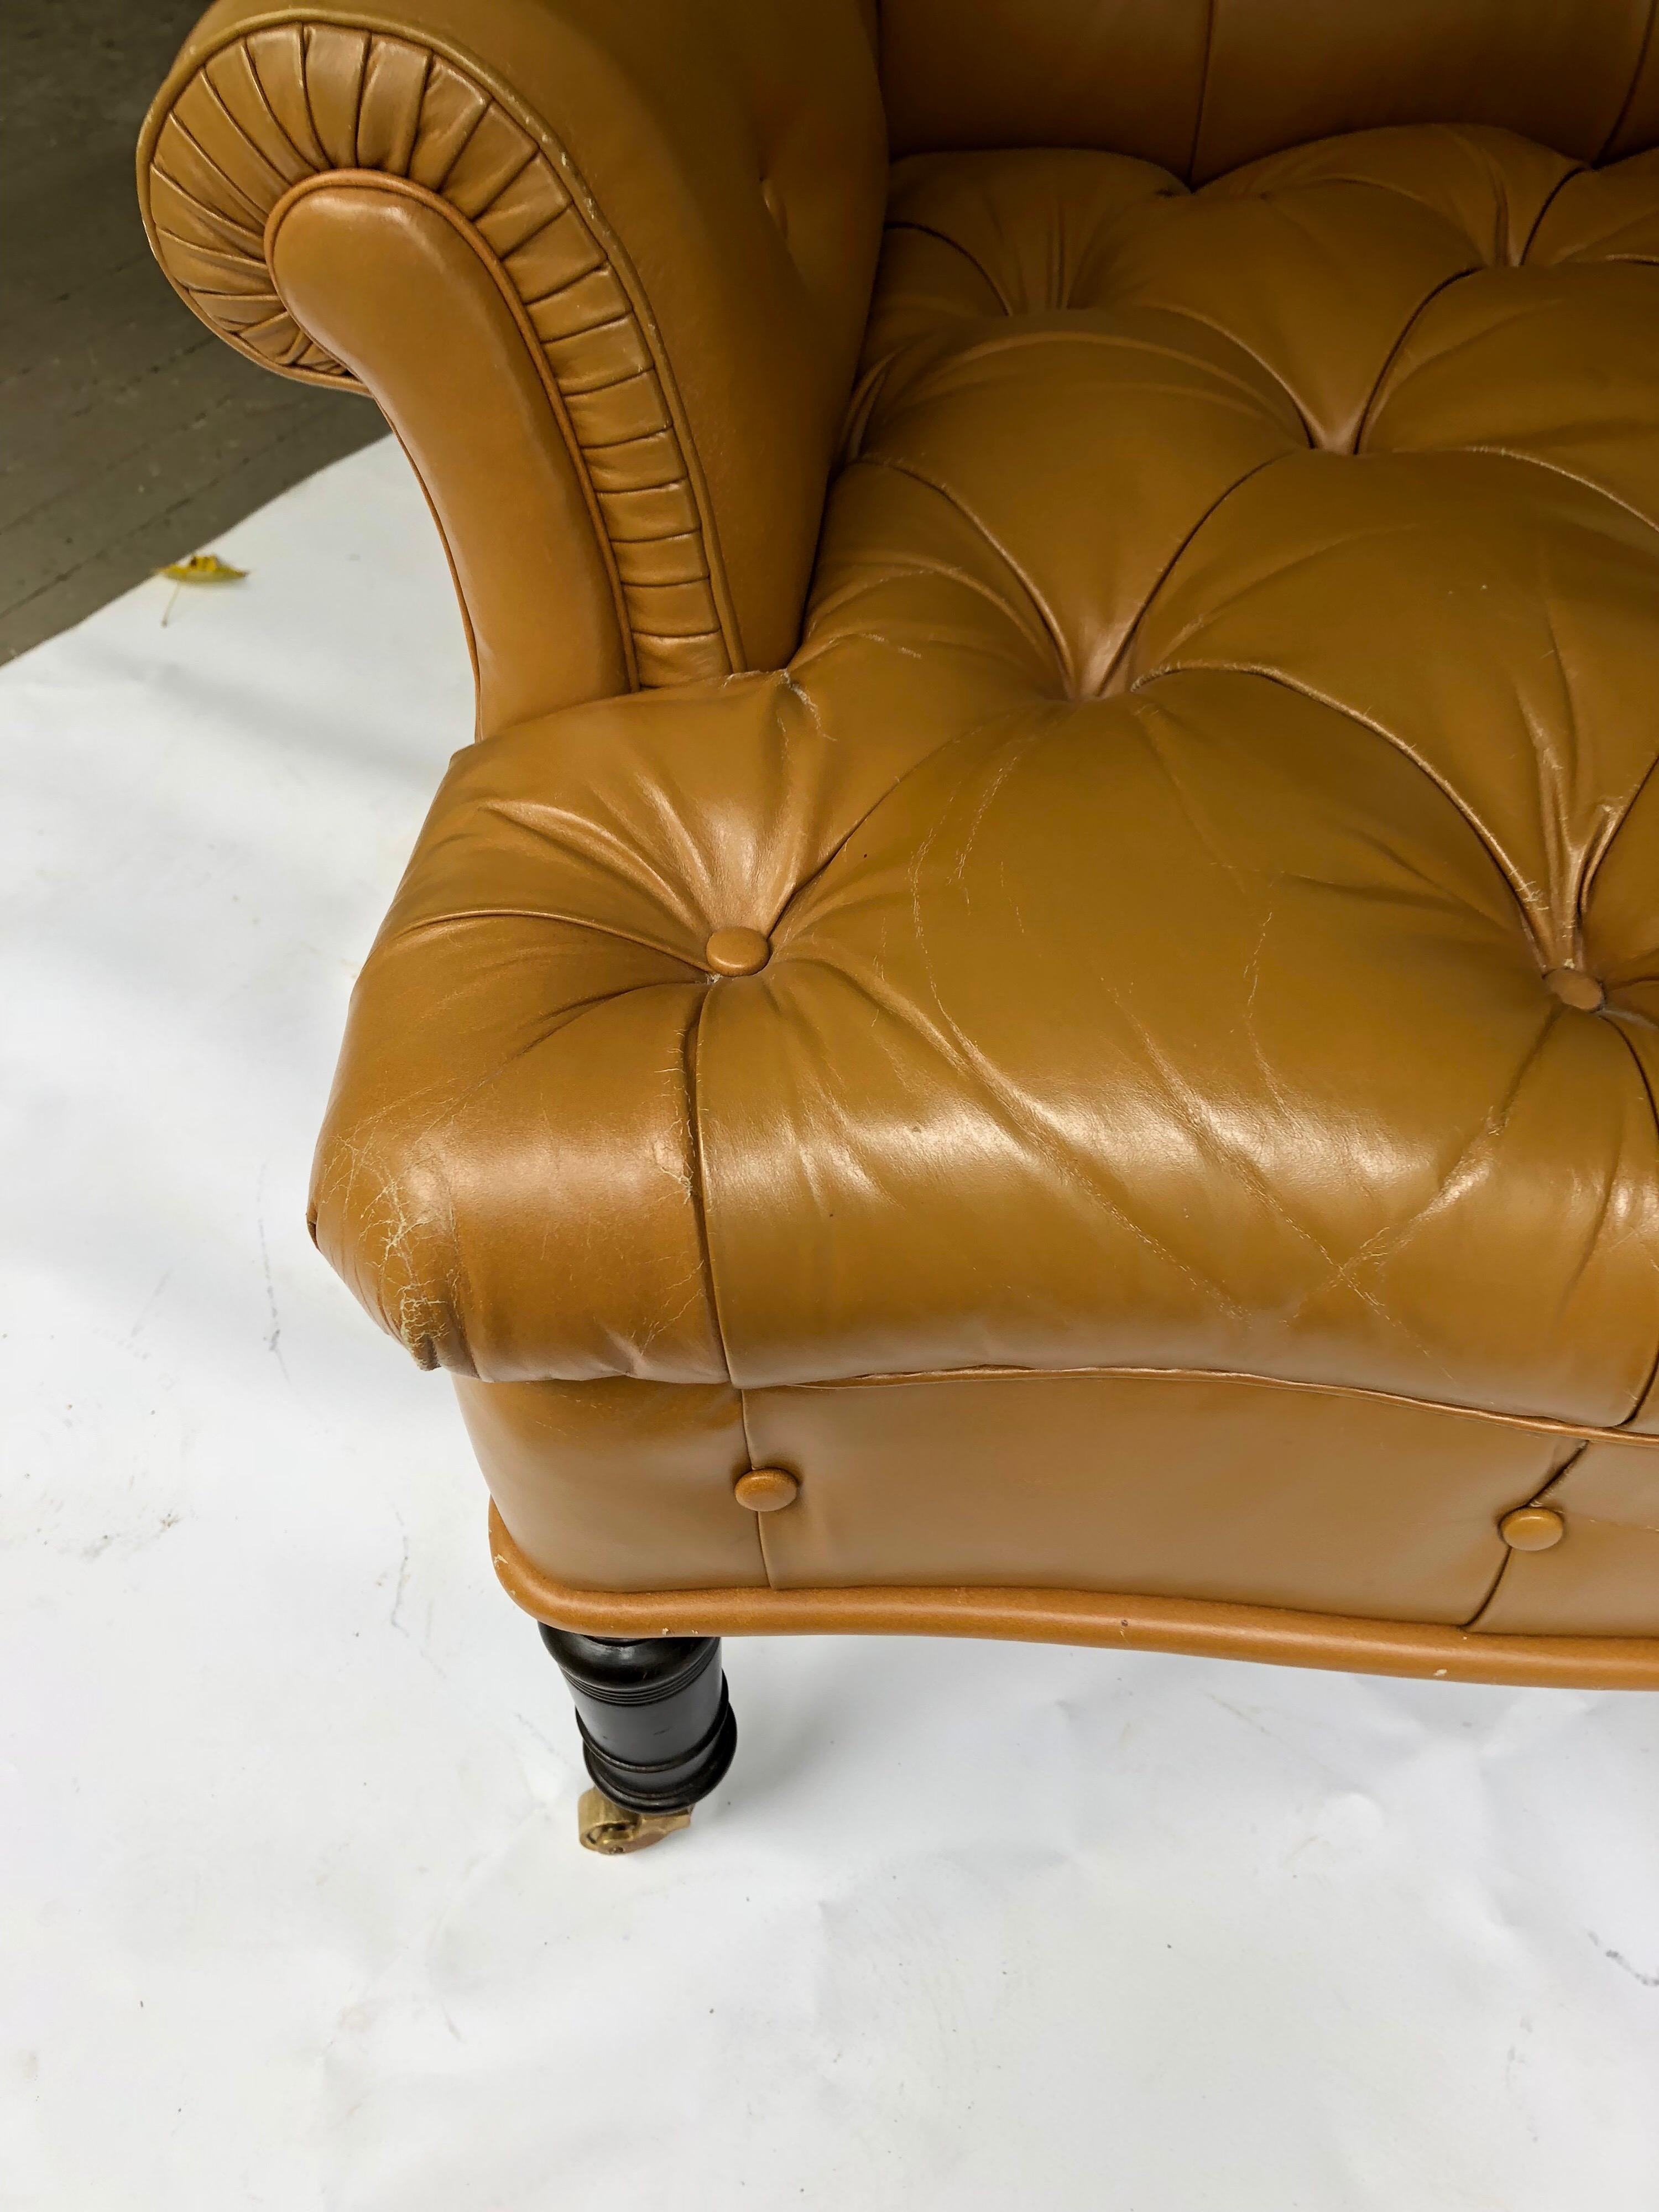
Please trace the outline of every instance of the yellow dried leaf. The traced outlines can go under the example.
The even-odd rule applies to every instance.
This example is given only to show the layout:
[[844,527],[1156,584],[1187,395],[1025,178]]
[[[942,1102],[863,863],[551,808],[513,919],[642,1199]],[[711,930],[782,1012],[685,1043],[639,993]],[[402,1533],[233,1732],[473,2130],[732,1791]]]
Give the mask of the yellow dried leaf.
[[248,572],[224,562],[215,553],[192,555],[184,561],[165,566],[156,570],[155,574],[176,584],[218,584],[243,580]]

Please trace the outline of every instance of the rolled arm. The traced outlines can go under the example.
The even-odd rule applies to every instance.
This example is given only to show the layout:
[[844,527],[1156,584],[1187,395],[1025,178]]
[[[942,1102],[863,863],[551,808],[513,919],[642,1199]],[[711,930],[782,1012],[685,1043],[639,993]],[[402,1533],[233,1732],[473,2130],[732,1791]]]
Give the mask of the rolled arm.
[[222,1],[204,18],[154,105],[139,147],[140,195],[157,258],[189,305],[234,346],[269,367],[320,385],[372,391],[410,451],[444,531],[478,663],[484,728],[587,696],[781,664],[794,647],[830,459],[867,308],[886,179],[882,118],[867,27],[857,0],[415,0],[392,14]]

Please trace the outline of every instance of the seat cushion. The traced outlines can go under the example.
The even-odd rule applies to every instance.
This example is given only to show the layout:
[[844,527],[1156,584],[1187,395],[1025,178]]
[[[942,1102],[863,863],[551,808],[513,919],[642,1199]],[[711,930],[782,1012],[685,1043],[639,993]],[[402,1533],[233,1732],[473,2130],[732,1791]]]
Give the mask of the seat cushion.
[[[1275,155],[1191,192],[1160,169],[1103,153],[921,156],[895,171],[889,240],[801,651],[788,671],[586,708],[490,737],[457,758],[361,983],[318,1164],[319,1239],[419,1358],[498,1382],[623,1376],[746,1389],[968,1372],[1235,1374],[1606,1429],[1655,1431],[1659,1309],[1659,156],[1593,171],[1498,131],[1373,132]],[[763,967],[718,974],[707,940],[735,927],[768,939]]]

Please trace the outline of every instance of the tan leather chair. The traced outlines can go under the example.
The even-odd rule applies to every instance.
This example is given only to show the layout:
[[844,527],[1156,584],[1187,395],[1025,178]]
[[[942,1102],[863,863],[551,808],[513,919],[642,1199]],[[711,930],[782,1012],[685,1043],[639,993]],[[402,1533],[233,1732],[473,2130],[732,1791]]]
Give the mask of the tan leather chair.
[[292,376],[373,394],[411,458],[447,544],[477,669],[479,741],[455,758],[360,982],[316,1163],[313,1228],[326,1256],[420,1364],[450,1369],[491,1491],[495,1565],[573,1676],[614,1845],[657,1831],[723,1772],[732,1738],[714,1637],[834,1629],[1034,1637],[1514,1683],[1659,1684],[1659,47],[1641,0],[886,0],[878,20],[854,0],[400,0],[381,10],[221,0],[185,49],[145,126],[138,170],[153,244],[182,297],[239,349]]

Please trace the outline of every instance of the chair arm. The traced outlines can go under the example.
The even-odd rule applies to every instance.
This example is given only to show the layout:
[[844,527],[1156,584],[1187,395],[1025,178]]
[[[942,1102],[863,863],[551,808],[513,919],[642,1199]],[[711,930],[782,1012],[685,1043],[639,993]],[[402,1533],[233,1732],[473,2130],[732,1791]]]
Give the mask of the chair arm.
[[886,183],[884,130],[870,37],[858,0],[403,0],[394,13],[219,0],[189,41],[147,118],[139,149],[139,189],[152,244],[169,278],[200,317],[250,358],[318,385],[369,389],[408,447],[444,531],[478,662],[483,728],[583,697],[782,664],[795,644],[831,457],[867,309]]

